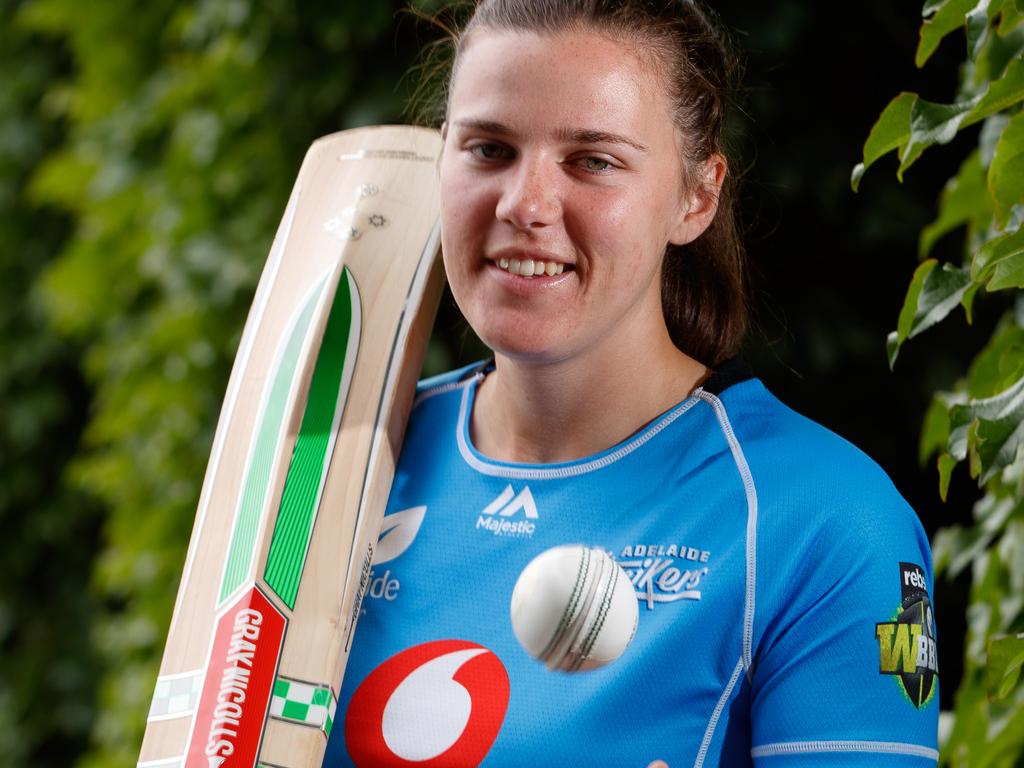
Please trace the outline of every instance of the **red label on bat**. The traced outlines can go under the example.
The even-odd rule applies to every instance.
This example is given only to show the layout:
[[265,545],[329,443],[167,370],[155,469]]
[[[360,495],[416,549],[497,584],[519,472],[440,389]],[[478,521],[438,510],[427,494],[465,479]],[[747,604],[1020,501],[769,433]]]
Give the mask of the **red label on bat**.
[[251,768],[256,765],[263,728],[269,706],[287,620],[257,588],[253,586],[222,614],[216,626],[212,649],[184,768]]

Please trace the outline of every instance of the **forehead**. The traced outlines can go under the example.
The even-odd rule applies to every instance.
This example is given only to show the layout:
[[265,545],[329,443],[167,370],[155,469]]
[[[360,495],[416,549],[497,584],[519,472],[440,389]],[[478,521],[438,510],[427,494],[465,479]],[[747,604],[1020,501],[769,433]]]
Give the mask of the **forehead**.
[[544,126],[575,127],[648,135],[674,129],[664,80],[633,46],[592,31],[541,33],[480,29],[468,37],[459,60],[449,102],[449,120],[494,120],[509,125],[537,130]]

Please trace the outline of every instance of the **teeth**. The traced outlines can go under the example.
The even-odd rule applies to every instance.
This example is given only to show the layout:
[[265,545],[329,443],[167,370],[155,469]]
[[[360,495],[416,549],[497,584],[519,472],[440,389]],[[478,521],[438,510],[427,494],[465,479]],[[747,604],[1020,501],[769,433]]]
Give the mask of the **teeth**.
[[516,275],[528,277],[547,275],[553,276],[564,273],[565,265],[561,263],[529,259],[521,260],[514,258],[501,258],[496,262],[500,268]]

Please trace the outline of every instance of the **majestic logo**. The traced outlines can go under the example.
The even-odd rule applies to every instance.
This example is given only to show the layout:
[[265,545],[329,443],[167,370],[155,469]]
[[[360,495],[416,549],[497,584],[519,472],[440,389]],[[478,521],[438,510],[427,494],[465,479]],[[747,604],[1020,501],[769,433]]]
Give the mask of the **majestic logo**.
[[[427,506],[417,506],[390,514],[384,517],[381,532],[371,565],[378,566],[388,563],[402,555],[411,545],[417,536],[427,510]],[[397,577],[393,576],[390,567],[382,572],[371,568],[368,578],[365,597],[372,599],[383,599],[390,602],[397,598],[401,585]]]
[[653,610],[654,604],[687,600],[701,600],[701,593],[699,586],[710,570],[704,564],[710,560],[710,551],[676,544],[662,545],[637,544],[624,547],[620,553],[618,561],[629,577],[639,600],[646,603],[648,610]]
[[528,486],[526,485],[517,495],[511,485],[507,485],[503,492],[488,505],[479,515],[476,524],[477,530],[485,530],[495,535],[519,537],[533,535],[538,517],[537,507]]
[[904,693],[915,707],[920,708],[927,704],[933,696],[938,669],[933,612],[927,592],[923,570],[916,564],[900,562],[901,604],[893,621],[876,623],[875,636],[879,645],[879,660],[880,674],[891,675],[897,679]]
[[414,646],[391,657],[369,674],[353,694],[345,719],[345,742],[349,755],[357,767],[414,764],[420,768],[439,768],[456,765],[479,765],[494,744],[507,710],[510,688],[507,672],[498,657],[487,648],[465,640],[441,640]]

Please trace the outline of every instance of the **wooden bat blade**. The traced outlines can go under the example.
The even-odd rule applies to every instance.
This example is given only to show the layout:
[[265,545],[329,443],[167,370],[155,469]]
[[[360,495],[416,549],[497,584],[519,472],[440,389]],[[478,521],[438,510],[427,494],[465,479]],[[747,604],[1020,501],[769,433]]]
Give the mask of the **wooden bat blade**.
[[378,127],[341,132],[315,141],[304,160],[262,276],[239,347],[220,416],[138,764],[140,768],[319,768],[335,715],[336,697],[377,539],[404,427],[443,282],[439,258],[437,163],[441,142],[436,130],[402,127]]

